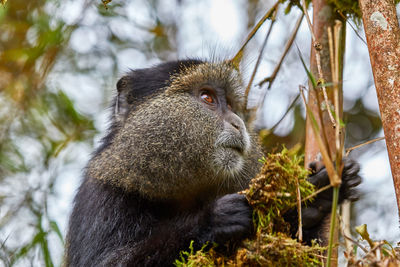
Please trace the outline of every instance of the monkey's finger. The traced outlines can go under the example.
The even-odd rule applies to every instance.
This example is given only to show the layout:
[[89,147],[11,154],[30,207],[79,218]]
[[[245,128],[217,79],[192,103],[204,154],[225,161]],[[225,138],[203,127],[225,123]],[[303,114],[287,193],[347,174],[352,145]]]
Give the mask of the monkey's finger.
[[360,198],[360,194],[359,190],[357,190],[353,188],[351,189],[349,189],[344,192],[344,199],[346,199],[352,201],[356,201]]
[[351,159],[347,158],[343,160],[344,163],[343,174],[349,175],[349,176],[358,174],[358,173],[360,170],[360,165],[355,161]]
[[316,173],[312,175],[307,180],[318,188],[320,188],[329,184],[330,183],[329,178],[329,177],[325,168],[323,168],[323,169]]
[[309,164],[309,168],[311,169],[312,173],[316,173],[320,171],[324,168],[324,165],[322,161],[314,161]]
[[343,186],[350,187],[355,187],[359,185],[360,183],[361,185],[362,179],[359,175],[354,175],[356,176],[347,177],[347,179],[343,179]]

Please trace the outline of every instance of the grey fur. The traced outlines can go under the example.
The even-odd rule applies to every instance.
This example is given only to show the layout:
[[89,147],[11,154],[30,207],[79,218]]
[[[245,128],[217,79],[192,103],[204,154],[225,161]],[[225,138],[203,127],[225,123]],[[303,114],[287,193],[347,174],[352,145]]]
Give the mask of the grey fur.
[[[243,113],[244,104],[243,99],[243,86],[239,73],[228,64],[204,63],[189,68],[179,75],[171,75],[171,85],[158,95],[153,97],[130,112],[115,135],[111,144],[92,159],[87,170],[87,175],[122,188],[130,192],[137,191],[144,196],[154,199],[186,199],[203,194],[211,199],[218,195],[235,192],[244,188],[259,169],[257,158],[261,156],[259,147],[250,127],[243,122],[243,117],[238,116]],[[223,120],[196,100],[191,92],[205,85],[224,89],[238,115],[234,114],[232,119],[240,130]]]

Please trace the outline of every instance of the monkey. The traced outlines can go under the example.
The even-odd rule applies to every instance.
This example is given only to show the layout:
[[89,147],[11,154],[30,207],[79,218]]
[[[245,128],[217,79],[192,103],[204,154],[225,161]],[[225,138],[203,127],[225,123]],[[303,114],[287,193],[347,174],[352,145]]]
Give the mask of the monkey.
[[[197,250],[205,244],[220,244],[223,252],[228,253],[253,232],[252,211],[244,195],[236,193],[248,187],[249,182],[260,170],[261,149],[253,126],[246,118],[243,79],[236,67],[230,62],[208,62],[195,58],[161,63],[149,68],[132,70],[117,82],[117,93],[112,106],[113,112],[110,128],[84,170],[83,180],[75,197],[66,240],[65,266],[171,266],[179,256],[179,252],[188,249],[191,242]],[[308,238],[322,238],[322,223],[330,211],[331,197],[321,193],[314,202],[303,208],[303,227]],[[340,191],[340,199],[354,199],[356,185],[360,183],[359,168],[356,162],[346,162],[343,172],[343,182]],[[315,169],[309,180],[319,188],[330,183],[325,168]],[[286,217],[293,229],[297,229],[297,213],[293,212]]]

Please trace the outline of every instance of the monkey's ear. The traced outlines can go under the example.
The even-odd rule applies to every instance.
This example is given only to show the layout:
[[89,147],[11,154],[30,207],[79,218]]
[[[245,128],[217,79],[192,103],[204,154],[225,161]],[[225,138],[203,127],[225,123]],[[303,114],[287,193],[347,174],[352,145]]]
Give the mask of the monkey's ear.
[[115,101],[114,119],[118,122],[124,121],[129,110],[129,100],[128,100],[130,93],[130,86],[129,86],[131,82],[129,78],[129,77],[125,76],[120,79],[117,83],[117,95]]

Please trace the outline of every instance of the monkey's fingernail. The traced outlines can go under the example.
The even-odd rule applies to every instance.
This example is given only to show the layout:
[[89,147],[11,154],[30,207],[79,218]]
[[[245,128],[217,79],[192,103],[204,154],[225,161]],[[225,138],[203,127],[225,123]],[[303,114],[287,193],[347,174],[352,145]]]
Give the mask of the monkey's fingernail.
[[349,180],[348,181],[347,183],[349,187],[354,187],[358,185],[362,182],[362,180],[360,176],[357,176]]
[[359,191],[355,190],[349,190],[347,193],[347,199],[351,201],[356,201],[360,198],[360,194]]

